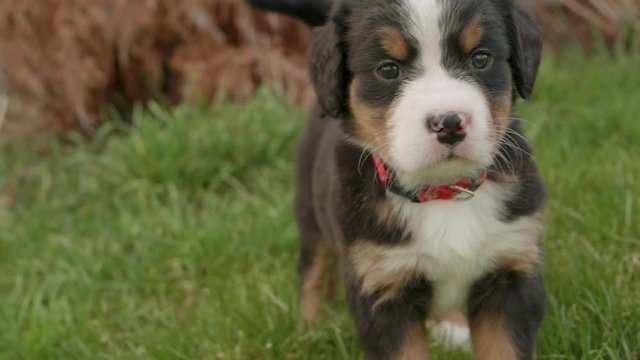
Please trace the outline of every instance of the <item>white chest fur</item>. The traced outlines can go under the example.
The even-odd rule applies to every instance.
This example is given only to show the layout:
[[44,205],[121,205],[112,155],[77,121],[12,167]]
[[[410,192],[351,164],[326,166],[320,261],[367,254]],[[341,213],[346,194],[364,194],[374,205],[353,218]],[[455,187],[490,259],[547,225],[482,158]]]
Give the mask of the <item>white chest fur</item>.
[[433,313],[437,314],[456,309],[464,309],[469,289],[473,282],[495,268],[497,259],[508,254],[525,254],[536,241],[532,228],[539,227],[539,222],[531,218],[522,218],[512,222],[501,221],[504,210],[504,200],[510,195],[509,190],[492,182],[487,182],[477,192],[474,198],[466,202],[446,201],[438,201],[422,204],[414,204],[405,199],[393,196],[394,207],[400,219],[406,222],[407,232],[411,234],[411,242],[407,246],[390,250],[379,265],[392,272],[407,270],[413,270],[424,274],[434,284]]

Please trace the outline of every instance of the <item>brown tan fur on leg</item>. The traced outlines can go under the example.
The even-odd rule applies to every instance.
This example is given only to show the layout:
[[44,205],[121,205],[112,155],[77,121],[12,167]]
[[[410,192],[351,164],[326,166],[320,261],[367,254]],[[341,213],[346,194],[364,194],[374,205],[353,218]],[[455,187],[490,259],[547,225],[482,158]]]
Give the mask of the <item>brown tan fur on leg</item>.
[[545,224],[544,215],[541,211],[532,215],[531,218],[535,221],[536,225],[531,227],[526,231],[530,231],[529,237],[531,241],[524,250],[517,253],[505,253],[496,262],[499,268],[505,269],[525,274],[531,274],[537,269],[542,257],[540,246],[544,232]]
[[474,359],[479,360],[518,360],[516,348],[511,336],[507,330],[503,320],[499,318],[487,315],[483,315],[473,321],[471,325],[471,332],[473,347]]
[[427,336],[425,326],[420,324],[411,325],[407,330],[405,339],[397,359],[402,360],[426,360],[429,358]]
[[340,263],[338,260],[337,256],[332,256],[331,259],[332,260],[329,265],[327,277],[327,281],[326,298],[327,302],[332,303],[336,301],[337,292],[337,288],[340,283],[341,271]]
[[331,273],[336,271],[336,262],[335,255],[324,240],[320,240],[311,265],[302,280],[301,288],[300,309],[302,318],[307,325],[314,325],[318,320],[320,314],[322,299],[327,281],[329,279],[329,289],[336,284],[331,284],[332,278],[336,278]]
[[404,288],[416,275],[415,271],[408,270],[399,270],[385,267],[385,254],[390,248],[383,246],[368,242],[362,242],[352,247],[349,251],[349,258],[356,273],[362,281],[361,288],[362,295],[367,295],[378,294],[375,301],[374,308],[384,303],[395,299],[402,294]]

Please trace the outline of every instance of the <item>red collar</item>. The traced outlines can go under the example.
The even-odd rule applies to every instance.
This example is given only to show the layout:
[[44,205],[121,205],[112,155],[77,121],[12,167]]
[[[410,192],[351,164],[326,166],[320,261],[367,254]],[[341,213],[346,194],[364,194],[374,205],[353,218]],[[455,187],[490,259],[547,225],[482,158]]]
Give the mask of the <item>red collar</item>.
[[488,172],[484,168],[477,176],[467,179],[463,179],[453,183],[444,185],[428,185],[416,193],[410,193],[402,189],[394,183],[392,174],[387,168],[382,160],[373,153],[372,157],[379,180],[385,187],[392,192],[405,197],[416,203],[424,203],[436,200],[468,200],[472,198],[479,187],[484,183],[487,178]]

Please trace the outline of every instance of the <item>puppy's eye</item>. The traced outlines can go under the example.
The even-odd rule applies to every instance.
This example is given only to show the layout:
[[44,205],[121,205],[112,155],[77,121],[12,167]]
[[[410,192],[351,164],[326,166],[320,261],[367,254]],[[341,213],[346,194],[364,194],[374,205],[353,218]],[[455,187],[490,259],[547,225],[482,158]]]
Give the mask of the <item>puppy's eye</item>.
[[472,55],[471,64],[474,68],[479,70],[483,70],[487,68],[491,65],[493,59],[491,54],[486,51],[480,50],[482,51],[477,51]]
[[385,62],[387,63],[384,63],[377,69],[377,73],[383,78],[388,80],[392,80],[397,79],[400,75],[400,68],[396,63],[390,62]]

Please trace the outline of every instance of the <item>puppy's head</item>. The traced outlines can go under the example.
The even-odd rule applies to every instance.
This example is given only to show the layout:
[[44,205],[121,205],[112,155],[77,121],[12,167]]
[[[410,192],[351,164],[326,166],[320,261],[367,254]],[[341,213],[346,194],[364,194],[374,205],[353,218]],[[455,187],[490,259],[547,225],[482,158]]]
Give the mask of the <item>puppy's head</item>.
[[541,41],[539,32],[530,17],[514,5],[512,0],[346,0],[337,2],[329,23],[315,30],[312,36],[310,55],[312,79],[321,105],[327,114],[344,119],[344,127],[352,140],[381,157],[395,170],[402,185],[410,191],[427,181],[434,183],[464,176],[491,165],[508,126],[513,100],[518,94],[528,99],[533,89],[541,54]]

